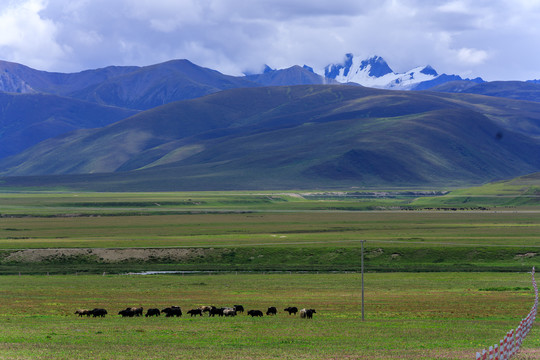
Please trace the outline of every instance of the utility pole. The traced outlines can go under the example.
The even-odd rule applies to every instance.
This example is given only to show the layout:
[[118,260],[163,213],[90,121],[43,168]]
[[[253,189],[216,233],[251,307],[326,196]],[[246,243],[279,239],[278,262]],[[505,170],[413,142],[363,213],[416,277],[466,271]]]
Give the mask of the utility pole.
[[364,246],[365,240],[362,240],[361,243],[361,313],[362,321],[364,321]]

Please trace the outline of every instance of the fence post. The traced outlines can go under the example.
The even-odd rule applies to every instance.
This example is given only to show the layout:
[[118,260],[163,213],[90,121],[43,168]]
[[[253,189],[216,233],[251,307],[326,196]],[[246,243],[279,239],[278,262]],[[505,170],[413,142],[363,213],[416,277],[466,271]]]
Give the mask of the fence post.
[[364,320],[364,244],[365,240],[362,240],[361,243],[361,318],[363,322]]
[[499,343],[489,347],[489,351],[484,350],[483,348],[482,353],[476,352],[476,359],[505,360],[509,359],[518,352],[523,341],[530,331],[536,318],[538,303],[538,289],[535,277],[535,268],[533,267],[531,272],[533,285],[535,294],[535,299],[534,304],[526,317],[521,320],[517,328],[509,331],[504,338]]

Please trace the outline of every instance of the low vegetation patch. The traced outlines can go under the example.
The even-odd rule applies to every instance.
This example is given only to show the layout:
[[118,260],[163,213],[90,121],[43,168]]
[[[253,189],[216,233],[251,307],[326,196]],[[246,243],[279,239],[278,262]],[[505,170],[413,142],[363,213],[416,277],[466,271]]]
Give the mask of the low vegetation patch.
[[[33,249],[10,251],[4,251],[0,259],[0,273],[6,274],[81,273],[120,273],[149,270],[174,271],[210,271],[214,272],[261,271],[360,271],[362,253],[359,247],[257,247],[200,248],[174,248],[74,249]],[[495,247],[476,248],[466,247],[437,247],[425,248],[407,247],[403,248],[366,246],[364,252],[364,266],[367,271],[404,271],[408,272],[427,271],[527,271],[533,266],[540,265],[536,257],[516,257],[517,250],[513,248]]]
[[505,287],[501,286],[499,287],[495,287],[483,288],[477,289],[480,291],[529,291],[532,289],[529,287]]

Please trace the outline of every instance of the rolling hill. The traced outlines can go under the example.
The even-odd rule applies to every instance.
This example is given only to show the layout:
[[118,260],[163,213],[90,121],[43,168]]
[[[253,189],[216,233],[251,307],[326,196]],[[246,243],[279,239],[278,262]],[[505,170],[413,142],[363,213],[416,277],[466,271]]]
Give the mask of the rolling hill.
[[17,94],[0,92],[0,158],[16,154],[46,139],[79,129],[102,127],[133,115],[138,112],[131,110],[99,105],[69,98],[39,93]]
[[99,104],[140,110],[144,110],[170,102],[198,97],[227,89],[242,87],[254,87],[259,85],[243,78],[225,75],[217,71],[196,65],[187,60],[173,60],[166,62],[143,67],[129,66],[112,66],[104,68],[73,73],[56,73],[36,70],[20,64],[0,61],[0,91],[26,93],[46,93],[84,100]]
[[455,190],[446,195],[434,198],[430,198],[416,199],[411,205],[426,207],[453,207],[457,208],[466,207],[519,207],[523,209],[527,207],[536,208],[540,205],[540,172],[534,173],[507,180],[492,182],[478,186],[460,189]]
[[69,93],[71,97],[98,103],[128,108],[145,110],[171,102],[181,100],[196,98],[223,90],[235,88],[247,88],[260,86],[243,78],[225,75],[215,70],[204,68],[194,64],[187,60],[173,60],[167,62],[140,68],[126,74],[111,78],[91,86]]
[[451,81],[430,88],[429,90],[454,93],[464,93],[475,94],[513,99],[540,102],[540,84],[532,82],[514,81],[495,81],[479,83],[472,81]]
[[18,185],[63,186],[101,190],[204,190],[387,186],[461,186],[514,177],[540,170],[540,140],[540,104],[495,98],[473,95],[379,90],[355,86],[307,86],[244,88],[224,91],[200,98],[172,103],[149,110],[100,129],[82,130],[57,138],[47,140],[22,153],[0,161],[4,186]]

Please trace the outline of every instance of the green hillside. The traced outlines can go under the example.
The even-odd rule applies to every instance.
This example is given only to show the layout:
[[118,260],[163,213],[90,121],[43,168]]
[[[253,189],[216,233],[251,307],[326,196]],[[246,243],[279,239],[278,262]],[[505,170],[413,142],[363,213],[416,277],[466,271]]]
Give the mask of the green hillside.
[[435,91],[477,94],[505,98],[540,102],[540,84],[531,82],[515,81],[496,81],[477,83],[470,81],[452,81],[430,88],[430,91]]
[[68,186],[112,190],[196,190],[326,188],[374,186],[463,186],[510,178],[538,171],[540,167],[540,145],[536,134],[540,132],[540,104],[473,95],[388,91],[349,86],[296,86],[228,90],[201,98],[164,105],[100,129],[80,131],[69,136],[48,140],[23,153],[0,162],[3,176],[40,175],[34,178],[3,179],[6,185],[11,183]]
[[540,172],[531,174],[508,180],[489,183],[481,186],[455,190],[445,196],[434,198],[419,198],[412,203],[413,206],[434,207],[473,207],[477,206],[484,207],[507,207],[534,208],[540,205]]
[[0,92],[0,158],[16,154],[46,139],[64,134],[78,129],[102,127],[136,114],[137,111],[109,106],[103,106],[75,99],[40,93],[30,94],[17,94]]

